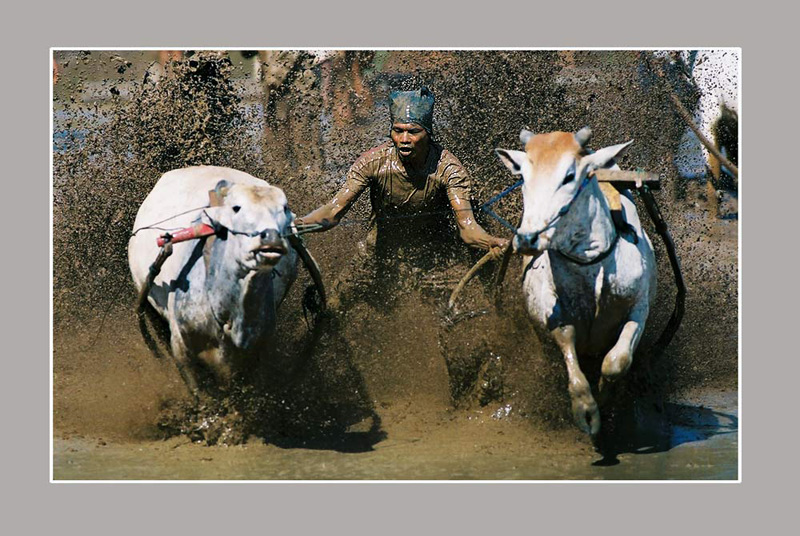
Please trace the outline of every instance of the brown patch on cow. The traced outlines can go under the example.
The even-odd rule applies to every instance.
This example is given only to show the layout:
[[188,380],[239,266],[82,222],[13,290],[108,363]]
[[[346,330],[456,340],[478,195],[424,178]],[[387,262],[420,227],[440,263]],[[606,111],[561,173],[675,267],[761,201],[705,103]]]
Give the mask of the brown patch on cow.
[[282,206],[285,202],[285,197],[280,189],[270,186],[261,187],[257,186],[245,186],[242,190],[243,195],[247,196],[253,203],[260,204],[268,204],[276,206]]
[[598,182],[601,191],[605,197],[609,205],[610,211],[621,211],[622,209],[620,193],[611,183],[603,182]]
[[526,151],[528,156],[535,166],[545,172],[549,171],[556,166],[564,154],[571,154],[576,157],[583,151],[580,145],[576,140],[573,133],[565,132],[551,132],[553,133],[539,134],[532,137],[526,145]]

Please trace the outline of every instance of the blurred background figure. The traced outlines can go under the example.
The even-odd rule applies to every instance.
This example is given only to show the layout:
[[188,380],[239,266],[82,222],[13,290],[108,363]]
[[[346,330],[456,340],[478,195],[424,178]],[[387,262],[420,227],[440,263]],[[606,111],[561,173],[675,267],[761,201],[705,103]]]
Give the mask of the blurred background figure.
[[320,67],[321,89],[323,104],[323,119],[332,122],[333,129],[345,128],[349,126],[355,121],[363,121],[373,109],[373,98],[365,82],[363,73],[365,66],[371,63],[374,57],[375,51],[366,51],[321,50],[313,52]]

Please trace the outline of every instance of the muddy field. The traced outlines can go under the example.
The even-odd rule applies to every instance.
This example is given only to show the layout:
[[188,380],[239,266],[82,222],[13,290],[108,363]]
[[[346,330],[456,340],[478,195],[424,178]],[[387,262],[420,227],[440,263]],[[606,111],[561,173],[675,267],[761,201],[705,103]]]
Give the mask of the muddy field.
[[[637,52],[347,52],[326,57],[278,51],[265,55],[195,53],[162,67],[155,52],[57,52],[58,79],[54,87],[54,479],[737,479],[738,471],[737,345],[738,227],[735,190],[725,190],[721,215],[709,201],[704,183],[679,178],[674,157],[685,128]],[[513,182],[493,153],[495,147],[517,148],[520,127],[540,131],[594,128],[593,148],[636,139],[620,166],[657,172],[664,183],[656,196],[676,243],[688,288],[686,318],[671,345],[655,363],[647,352],[671,314],[675,291],[664,249],[649,226],[659,260],[659,295],[620,406],[618,455],[604,460],[571,424],[563,361],[536,338],[518,299],[519,261],[512,261],[498,310],[491,301],[491,268],[470,284],[455,316],[443,312],[450,290],[480,255],[453,240],[433,270],[402,262],[402,285],[386,289],[365,281],[359,299],[327,323],[315,342],[302,313],[301,295],[310,278],[302,273],[281,310],[281,341],[273,362],[262,365],[258,391],[244,385],[227,399],[194,409],[172,364],[152,356],[139,335],[125,249],[138,206],[162,172],[187,165],[210,164],[239,168],[285,189],[294,213],[304,214],[332,196],[358,154],[388,138],[388,91],[414,88],[425,83],[436,93],[435,134],[472,172],[474,200],[481,203]],[[339,228],[307,239],[327,282],[347,270],[365,233],[369,202],[365,195]],[[520,195],[511,195],[495,207],[512,222],[521,211]],[[479,213],[482,226],[505,237],[501,225]],[[697,100],[690,88],[675,87],[688,108]]]

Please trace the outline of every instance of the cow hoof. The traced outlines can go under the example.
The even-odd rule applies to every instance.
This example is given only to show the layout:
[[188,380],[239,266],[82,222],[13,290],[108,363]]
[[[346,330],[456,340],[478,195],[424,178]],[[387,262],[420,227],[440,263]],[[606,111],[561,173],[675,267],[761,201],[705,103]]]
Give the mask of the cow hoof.
[[573,397],[572,404],[572,409],[574,418],[577,425],[582,431],[594,437],[597,435],[600,429],[600,415],[598,407],[591,395],[587,397]]

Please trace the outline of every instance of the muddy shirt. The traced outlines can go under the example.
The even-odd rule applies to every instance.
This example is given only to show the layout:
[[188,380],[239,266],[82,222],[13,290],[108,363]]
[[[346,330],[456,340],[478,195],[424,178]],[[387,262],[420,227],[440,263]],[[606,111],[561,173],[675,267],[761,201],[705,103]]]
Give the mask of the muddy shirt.
[[359,194],[369,187],[372,210],[372,228],[376,230],[381,240],[388,239],[398,233],[405,237],[428,237],[432,234],[448,231],[452,235],[452,210],[448,201],[457,198],[469,200],[470,194],[470,180],[463,166],[454,155],[437,144],[432,142],[424,170],[417,176],[410,176],[402,163],[392,142],[388,141],[364,153],[351,167],[347,174],[344,187]]
[[359,195],[369,188],[372,211],[369,231],[364,248],[352,260],[350,265],[333,285],[333,290],[344,302],[354,298],[382,301],[395,294],[402,285],[414,285],[432,274],[440,274],[464,255],[464,244],[458,236],[453,210],[449,201],[455,198],[469,200],[471,183],[464,167],[454,155],[432,142],[424,170],[417,176],[410,176],[402,163],[392,142],[388,141],[361,155],[348,171],[343,188]]

